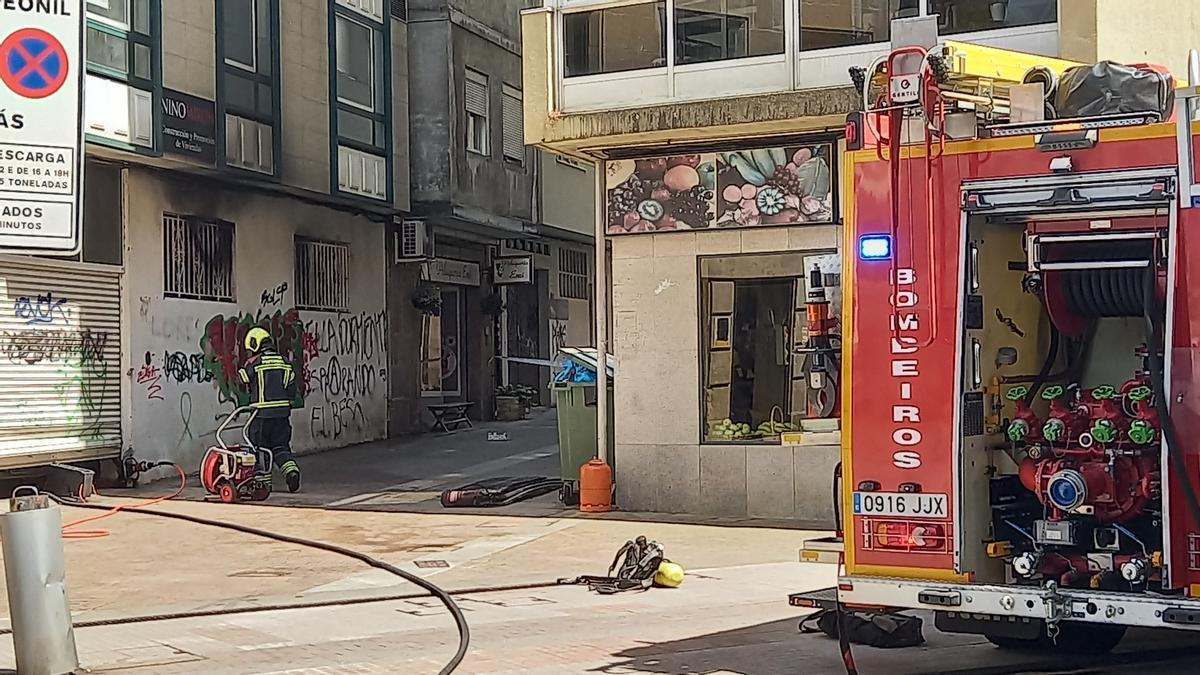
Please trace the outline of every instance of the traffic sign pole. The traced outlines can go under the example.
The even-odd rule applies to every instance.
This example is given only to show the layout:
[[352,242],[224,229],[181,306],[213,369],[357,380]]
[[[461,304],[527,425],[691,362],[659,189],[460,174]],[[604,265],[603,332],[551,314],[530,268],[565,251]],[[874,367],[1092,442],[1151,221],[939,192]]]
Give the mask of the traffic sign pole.
[[0,252],[48,255],[75,255],[81,247],[84,140],[83,136],[85,0],[68,0],[50,3],[0,3],[0,89]]

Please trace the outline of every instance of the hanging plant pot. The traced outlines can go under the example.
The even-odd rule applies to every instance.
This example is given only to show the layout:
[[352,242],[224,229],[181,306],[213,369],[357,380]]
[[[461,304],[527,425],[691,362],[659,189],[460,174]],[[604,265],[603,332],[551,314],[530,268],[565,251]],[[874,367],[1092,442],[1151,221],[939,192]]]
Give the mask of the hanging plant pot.
[[415,289],[412,296],[411,301],[414,307],[423,314],[430,316],[440,316],[442,305],[441,289],[437,286],[426,284],[422,284]]

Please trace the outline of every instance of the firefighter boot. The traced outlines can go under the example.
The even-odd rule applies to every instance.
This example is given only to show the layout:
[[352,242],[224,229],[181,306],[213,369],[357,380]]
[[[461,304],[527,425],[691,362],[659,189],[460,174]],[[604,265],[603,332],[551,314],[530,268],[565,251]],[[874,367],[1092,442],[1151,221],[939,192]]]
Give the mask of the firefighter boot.
[[281,468],[283,472],[290,493],[295,493],[299,491],[301,483],[301,473],[298,464],[293,460],[284,463]]

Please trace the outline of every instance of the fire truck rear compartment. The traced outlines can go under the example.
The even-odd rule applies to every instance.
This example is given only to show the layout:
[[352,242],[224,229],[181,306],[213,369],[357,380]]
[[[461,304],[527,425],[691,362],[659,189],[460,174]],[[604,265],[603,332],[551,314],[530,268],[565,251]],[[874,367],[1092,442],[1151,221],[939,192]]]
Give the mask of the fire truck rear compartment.
[[[1039,210],[967,217],[962,328],[963,350],[961,421],[962,569],[974,571],[976,582],[1045,585],[1049,580],[1062,587],[1137,592],[1162,590],[1161,426],[1155,407],[1150,348],[1161,356],[1165,301],[1167,208],[1149,207],[1077,214]],[[1148,318],[1160,328],[1150,337]]]

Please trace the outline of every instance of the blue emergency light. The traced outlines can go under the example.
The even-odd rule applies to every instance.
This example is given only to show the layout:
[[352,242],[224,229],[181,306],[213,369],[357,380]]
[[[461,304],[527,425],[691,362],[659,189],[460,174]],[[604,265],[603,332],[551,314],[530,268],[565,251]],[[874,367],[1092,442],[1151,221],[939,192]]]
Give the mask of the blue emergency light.
[[861,260],[886,260],[891,258],[892,254],[892,239],[890,234],[870,234],[861,236],[859,240],[859,251]]

